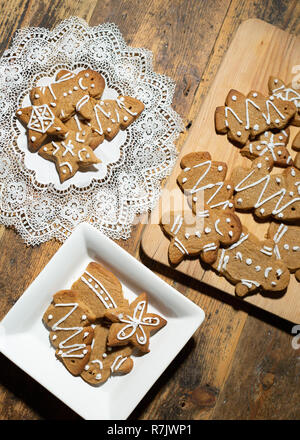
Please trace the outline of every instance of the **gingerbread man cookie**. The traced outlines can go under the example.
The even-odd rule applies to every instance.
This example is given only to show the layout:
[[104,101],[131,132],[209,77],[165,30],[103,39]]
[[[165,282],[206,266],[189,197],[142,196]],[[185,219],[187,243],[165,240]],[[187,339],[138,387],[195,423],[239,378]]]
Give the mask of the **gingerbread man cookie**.
[[90,384],[95,385],[99,385],[105,382],[112,374],[127,374],[133,369],[133,361],[130,356],[132,352],[132,346],[118,347],[108,347],[107,344],[109,329],[101,325],[97,325],[94,329],[94,338],[92,344],[92,349],[89,361],[85,366],[81,374],[81,377]]
[[288,101],[294,103],[297,109],[296,113],[289,123],[296,126],[300,126],[300,83],[297,89],[290,84],[286,85],[282,80],[276,77],[270,76],[268,83],[269,91],[271,95],[284,101]]
[[227,134],[229,140],[241,146],[245,145],[248,139],[253,139],[258,135],[268,130],[275,129],[280,129],[284,128],[295,114],[297,109],[293,101],[283,101],[279,98],[273,96],[267,97],[256,91],[252,91],[246,96],[235,90],[230,90],[225,101],[225,106],[217,107],[215,114],[215,125],[217,133],[223,134]]
[[253,161],[250,169],[239,167],[233,170],[231,177],[234,184],[234,188],[235,192],[234,199],[235,208],[242,211],[253,211],[256,217],[263,219],[272,218],[283,221],[295,221],[300,219],[300,171],[293,167],[286,168],[281,174],[269,174],[273,166],[273,161],[271,156],[267,155]]
[[151,313],[147,313],[148,301],[146,293],[142,293],[131,303],[129,307],[120,307],[110,310],[105,313],[105,317],[114,323],[110,327],[108,337],[108,346],[121,346],[129,344],[129,343],[136,347],[142,352],[146,353],[150,351],[149,346],[150,335],[155,332],[156,332],[167,324],[167,321],[159,315]]
[[273,133],[268,131],[259,136],[258,140],[254,141],[248,141],[245,146],[241,150],[241,154],[246,157],[252,160],[258,157],[264,156],[266,154],[271,154],[275,165],[282,167],[287,167],[293,164],[293,161],[286,147],[288,143],[289,137],[289,129],[281,131],[277,133]]
[[122,288],[121,284],[117,277],[98,263],[94,262],[91,262],[77,281],[72,284],[72,289],[79,291],[80,298],[83,303],[87,304],[88,308],[93,311],[93,312],[97,318],[102,318],[107,310],[118,307],[124,307],[128,306],[128,301],[124,299]]
[[231,283],[235,284],[235,291],[237,295],[243,297],[258,292],[280,292],[287,288],[289,283],[290,275],[289,271],[285,263],[276,259],[273,255],[272,251],[273,247],[271,241],[260,242],[255,236],[251,234],[244,228],[239,240],[227,249],[220,249],[218,252],[218,257],[213,267],[219,274],[226,277]]
[[56,350],[56,355],[73,375],[80,375],[84,367],[89,359],[91,351],[91,345],[94,334],[93,328],[89,325],[94,319],[93,313],[80,301],[76,292],[69,290],[64,290],[56,293],[53,297],[53,302],[48,308],[43,317],[43,321],[45,325],[50,331],[50,342]]
[[86,170],[93,165],[101,162],[90,147],[84,144],[84,142],[79,132],[73,132],[69,131],[64,140],[52,141],[40,148],[38,153],[41,157],[54,162],[60,179],[61,183],[73,177],[78,170]]
[[162,218],[161,223],[162,228],[171,241],[168,251],[169,260],[171,264],[176,265],[180,263],[184,258],[191,256],[198,256],[206,263],[211,264],[216,260],[217,256],[218,250],[221,245],[228,246],[238,240],[240,236],[242,228],[241,223],[237,215],[221,210],[215,210],[210,208],[206,205],[203,211],[195,214],[188,212],[183,213],[179,212],[171,212],[168,218]]
[[223,162],[211,161],[211,155],[207,152],[196,152],[185,155],[182,159],[180,165],[183,170],[178,176],[177,181],[181,189],[188,197],[189,202],[192,206],[194,210],[202,201],[211,208],[215,208],[228,209],[233,208],[232,198],[233,192],[233,183],[229,180],[225,180],[227,169],[227,165]]
[[273,222],[270,225],[268,230],[267,237],[273,241],[273,252],[276,259],[281,260],[286,264],[291,273],[295,273],[296,280],[300,281],[300,227],[298,226],[286,225],[282,223],[278,224]]
[[64,124],[54,114],[48,104],[41,104],[43,105],[20,108],[16,111],[16,115],[21,122],[27,127],[28,145],[31,152],[36,152],[49,136],[55,137],[63,139],[66,137],[67,130]]
[[70,118],[75,112],[80,114],[83,119],[89,120],[93,110],[93,106],[91,102],[91,98],[100,98],[105,87],[105,82],[101,74],[90,69],[85,69],[76,74],[66,70],[62,70],[57,74],[55,82],[45,86],[33,88],[30,93],[30,98],[33,105],[37,105],[48,104],[51,108],[56,117],[64,121]]

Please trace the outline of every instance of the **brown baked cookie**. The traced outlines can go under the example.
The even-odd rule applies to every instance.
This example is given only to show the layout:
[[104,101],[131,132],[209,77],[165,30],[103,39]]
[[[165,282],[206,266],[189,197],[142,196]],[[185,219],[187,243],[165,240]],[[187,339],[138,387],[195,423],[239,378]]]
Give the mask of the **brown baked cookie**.
[[92,349],[90,358],[88,362],[85,366],[81,376],[85,381],[93,385],[99,385],[103,383],[113,374],[127,374],[133,369],[133,361],[130,356],[132,352],[132,346],[118,347],[108,347],[107,344],[109,329],[98,324],[94,329],[94,337],[92,345]]
[[235,285],[235,291],[237,295],[243,297],[247,295],[259,292],[279,292],[285,290],[288,285],[290,277],[289,271],[285,263],[276,259],[273,254],[273,244],[271,240],[261,242],[252,234],[251,234],[244,228],[239,240],[228,248],[219,250],[217,259],[212,267],[222,276]]
[[28,146],[30,151],[35,153],[46,140],[48,136],[59,138],[64,138],[67,132],[67,130],[63,123],[54,114],[48,104],[44,104],[39,106],[32,106],[20,108],[16,111],[16,115],[21,122],[27,127]]
[[72,289],[79,291],[80,299],[90,309],[91,309],[97,318],[102,318],[107,310],[118,307],[124,307],[128,306],[128,301],[124,299],[121,283],[115,275],[98,263],[92,261],[78,280],[72,284]]
[[178,184],[183,192],[188,196],[188,199],[194,210],[200,203],[204,203],[211,208],[215,208],[228,209],[233,208],[232,198],[233,192],[233,183],[229,180],[225,180],[227,169],[227,164],[223,162],[211,161],[211,155],[207,152],[196,152],[185,155],[182,159],[180,165],[183,170],[179,175],[177,179]]
[[137,119],[144,109],[144,104],[140,101],[132,97],[120,95],[116,100],[103,100],[97,101],[93,100],[93,110],[90,117],[91,128],[95,135],[95,139],[97,139],[98,145],[105,139],[110,141],[115,137],[120,130],[124,130]]
[[84,305],[80,301],[76,292],[69,290],[64,290],[56,293],[53,297],[53,301],[43,316],[44,325],[51,331],[49,336],[52,346],[56,348],[56,355],[71,373],[76,376],[81,373],[90,356],[91,350],[91,344],[94,334],[93,328],[89,325],[94,319],[93,313]]
[[296,151],[300,151],[300,130],[295,137],[292,143],[292,149]]
[[286,225],[282,223],[278,224],[274,222],[270,224],[267,235],[268,239],[273,240],[273,252],[276,259],[281,260],[286,264],[291,273],[295,273],[296,280],[300,281],[300,226],[296,226]]
[[100,98],[105,87],[105,81],[101,74],[90,69],[80,71],[78,74],[65,70],[61,70],[57,75],[55,81],[47,86],[36,87],[31,90],[30,95],[31,102],[35,105],[47,104],[51,106],[55,116],[64,121],[70,118],[76,112],[80,114],[83,119],[89,120],[93,110],[90,98]]
[[284,101],[289,101],[294,103],[297,107],[297,111],[294,116],[289,123],[296,126],[300,126],[300,91],[299,93],[300,85],[299,83],[299,88],[294,88],[291,84],[287,85],[280,79],[276,77],[270,76],[268,83],[269,91],[271,95]]
[[55,163],[56,169],[58,173],[61,183],[73,177],[78,170],[85,170],[89,168],[93,165],[102,162],[96,156],[92,149],[87,145],[84,144],[84,140],[81,136],[80,132],[72,132],[70,130],[64,140],[54,141],[44,145],[39,151],[38,154],[42,157]]
[[279,98],[273,96],[267,97],[256,91],[252,91],[246,96],[235,90],[230,90],[225,101],[225,106],[217,107],[215,114],[215,126],[217,133],[223,134],[227,134],[229,140],[241,146],[245,145],[248,139],[253,139],[258,135],[268,130],[277,129],[282,129],[288,124],[290,119],[295,115],[297,109],[294,102],[287,101],[283,101]]
[[199,212],[195,215],[190,212],[180,213],[182,212],[171,212],[170,215],[161,219],[161,227],[166,234],[171,240],[168,251],[169,260],[171,264],[176,265],[180,263],[183,259],[189,256],[199,256],[206,263],[211,264],[216,260],[219,247],[230,245],[239,239],[242,229],[241,223],[237,215],[221,210],[215,210],[205,206],[204,211]]
[[271,154],[272,158],[274,162],[274,165],[282,167],[287,167],[293,164],[293,161],[286,147],[288,143],[289,137],[289,129],[284,130],[277,133],[273,133],[268,131],[259,136],[258,140],[252,141],[248,141],[245,146],[241,150],[241,154],[246,157],[252,160],[258,157],[262,157],[266,154]]
[[251,168],[239,167],[233,170],[231,177],[234,184],[234,188],[235,192],[234,199],[235,208],[242,211],[253,211],[256,216],[261,219],[274,218],[285,222],[298,221],[300,218],[300,198],[299,193],[300,171],[293,167],[286,168],[281,174],[269,174],[273,166],[273,161],[271,156],[267,155],[253,160]]
[[93,132],[90,121],[81,119],[78,114],[76,114],[66,121],[65,120],[65,125],[67,129],[77,133],[78,138],[82,140],[84,144],[89,146],[93,151],[99,144],[99,137],[97,133]]
[[131,344],[136,347],[142,352],[145,353],[149,352],[149,340],[152,333],[156,332],[167,324],[167,321],[159,315],[151,313],[147,313],[148,301],[146,293],[142,293],[127,307],[120,307],[110,310],[105,313],[105,318],[106,318],[113,322],[109,330],[107,345],[110,346],[121,346]]

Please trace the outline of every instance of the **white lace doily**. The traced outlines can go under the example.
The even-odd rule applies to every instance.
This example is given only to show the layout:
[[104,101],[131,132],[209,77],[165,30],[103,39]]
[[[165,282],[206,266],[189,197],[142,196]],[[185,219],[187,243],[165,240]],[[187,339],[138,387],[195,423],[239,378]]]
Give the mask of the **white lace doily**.
[[[104,24],[91,28],[81,19],[73,17],[64,21],[52,31],[42,28],[25,28],[18,31],[9,50],[5,51],[0,60],[0,222],[7,226],[14,226],[27,244],[36,245],[53,238],[64,241],[81,221],[89,222],[108,236],[116,239],[129,237],[132,225],[137,214],[151,210],[159,199],[161,179],[170,174],[176,158],[176,150],[174,142],[183,128],[181,119],[171,106],[175,85],[170,78],[154,73],[152,69],[152,53],[145,49],[128,47],[115,24]],[[145,109],[138,119],[125,131],[121,131],[112,142],[105,141],[94,151],[102,162],[95,172],[78,173],[66,182],[60,184],[54,165],[28,150],[25,130],[15,117],[16,108],[29,104],[28,92],[33,86],[50,82],[61,68],[76,71],[88,68],[98,71],[104,76],[106,83],[104,98],[115,97],[119,94],[132,96],[144,102]]]

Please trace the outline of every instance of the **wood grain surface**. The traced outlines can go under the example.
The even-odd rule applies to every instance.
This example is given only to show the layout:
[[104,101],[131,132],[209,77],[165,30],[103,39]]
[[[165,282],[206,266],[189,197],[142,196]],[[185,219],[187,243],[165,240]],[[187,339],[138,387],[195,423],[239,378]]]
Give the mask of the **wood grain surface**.
[[[224,103],[227,94],[230,89],[234,89],[246,94],[251,90],[258,90],[263,93],[268,94],[268,80],[271,75],[284,78],[288,83],[292,81],[292,70],[295,66],[300,65],[300,39],[288,33],[261,20],[252,19],[243,22],[239,27],[229,48],[223,60],[219,70],[195,120],[172,173],[168,179],[159,203],[151,215],[149,223],[143,232],[141,245],[146,255],[163,265],[169,266],[168,251],[170,240],[166,237],[158,223],[161,217],[173,209],[170,205],[175,201],[179,210],[184,202],[184,196],[177,183],[177,177],[181,171],[180,162],[185,155],[198,151],[209,151],[213,160],[226,162],[228,168],[227,175],[228,179],[235,167],[241,167],[250,168],[251,162],[240,154],[240,149],[227,142],[227,136],[218,135],[215,131],[214,116],[215,109]],[[269,312],[273,313],[296,324],[300,324],[300,285],[292,274],[287,290],[281,293],[252,295],[240,300],[246,301]],[[199,258],[194,259],[184,259],[174,270],[179,271],[230,294],[235,295],[234,286],[223,277],[198,262]],[[247,229],[261,240],[265,239],[270,222],[258,222],[254,220],[253,216],[246,213],[239,213],[242,223]],[[299,129],[298,127],[290,127],[291,143]],[[278,173],[278,167],[274,167],[274,173]],[[294,157],[296,152],[291,150],[289,146],[288,147]]]
[[[131,415],[131,419],[177,420],[206,419],[299,419],[300,351],[292,348],[292,325],[286,321],[245,304],[241,307],[235,298],[180,274],[175,276],[166,269],[161,273],[160,268],[141,252],[140,243],[143,225],[137,223],[129,240],[118,242],[121,246],[205,310],[206,320]],[[109,21],[117,24],[128,44],[138,47],[146,47],[154,53],[154,71],[173,77],[177,85],[174,98],[174,108],[184,118],[186,129],[176,144],[180,150],[217,72],[234,34],[241,22],[250,18],[262,19],[296,35],[300,33],[300,5],[298,0],[273,1],[260,0],[110,0],[89,1],[69,0],[65,1],[19,0],[12,2],[0,0],[0,52],[8,47],[16,29],[25,26],[42,26],[51,28],[67,17],[78,15],[93,25]],[[0,419],[20,420],[57,419],[77,420],[78,416],[0,354]],[[59,243],[52,241],[33,248],[26,247],[19,236],[13,230],[0,228],[0,320],[4,316],[60,247]]]

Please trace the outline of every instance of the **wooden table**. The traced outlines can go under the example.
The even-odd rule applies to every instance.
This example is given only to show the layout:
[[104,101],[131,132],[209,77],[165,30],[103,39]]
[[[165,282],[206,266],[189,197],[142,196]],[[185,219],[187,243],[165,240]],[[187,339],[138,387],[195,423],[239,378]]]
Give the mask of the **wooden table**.
[[[258,310],[214,289],[179,275],[174,281],[167,272],[159,273],[156,265],[147,259],[139,249],[143,225],[134,226],[130,240],[118,243],[178,290],[203,308],[207,314],[205,322],[164,373],[132,414],[131,419],[296,419],[300,418],[300,351],[292,348],[292,324]],[[14,31],[22,26],[40,26],[52,28],[62,20],[73,15],[81,16],[91,25],[107,22],[115,22],[129,45],[149,48],[154,54],[154,71],[173,77],[177,85],[173,104],[175,109],[184,118],[186,131],[177,142],[178,150],[182,147],[190,128],[236,30],[241,22],[249,18],[260,18],[294,34],[300,34],[300,3],[296,0],[275,1],[255,0],[134,0],[65,1],[18,0],[11,2],[1,0],[0,28],[1,36],[0,53],[9,47]],[[79,417],[4,357],[0,354],[0,419],[78,419]],[[54,241],[33,248],[25,246],[20,237],[13,231],[0,226],[0,319],[2,319],[22,293],[36,277],[61,245]]]

